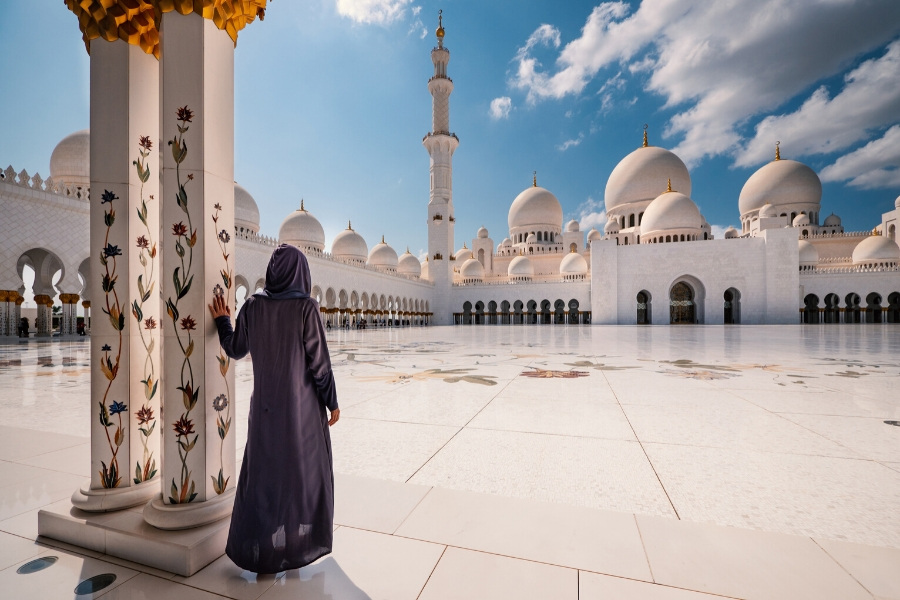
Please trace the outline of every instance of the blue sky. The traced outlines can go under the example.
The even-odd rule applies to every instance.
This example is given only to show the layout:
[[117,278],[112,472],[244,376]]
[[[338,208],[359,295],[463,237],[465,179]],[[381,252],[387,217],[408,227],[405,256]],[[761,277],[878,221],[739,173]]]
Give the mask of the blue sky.
[[[871,229],[900,194],[900,2],[855,0],[787,2],[780,0],[647,0],[640,2],[469,0],[277,0],[270,3],[266,19],[241,31],[236,51],[236,179],[253,194],[262,212],[261,232],[276,236],[282,220],[302,199],[324,225],[328,245],[350,218],[372,247],[382,236],[399,251],[425,249],[429,159],[420,141],[431,124],[431,100],[427,89],[438,9],[443,9],[454,91],[451,97],[451,128],[462,140],[454,158],[455,248],[472,239],[479,225],[487,226],[496,244],[506,236],[508,205],[531,181],[532,174],[562,202],[565,219],[577,218],[585,229],[603,222],[603,197],[607,178],[619,160],[640,145],[643,124],[649,124],[650,143],[674,150],[690,167],[695,202],[714,226],[738,225],[737,201],[742,185],[755,170],[773,157],[775,141],[781,141],[782,156],[808,163],[823,179],[822,214],[839,213],[847,230]],[[59,0],[4,2],[0,12],[0,55],[5,57],[0,99],[4,121],[0,138],[0,163],[48,176],[51,149],[65,135],[88,126],[88,59],[75,18]]]

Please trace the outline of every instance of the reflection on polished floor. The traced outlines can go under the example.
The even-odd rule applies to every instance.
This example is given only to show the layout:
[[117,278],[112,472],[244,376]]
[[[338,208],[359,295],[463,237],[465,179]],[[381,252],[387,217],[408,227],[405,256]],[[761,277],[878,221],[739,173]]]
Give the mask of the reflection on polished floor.
[[[82,581],[94,581],[94,593],[76,597],[270,598],[662,598],[900,598],[900,425],[900,331],[889,325],[634,327],[496,326],[328,332],[343,418],[333,431],[337,495],[335,553],[301,570],[258,578],[222,558],[187,579],[36,537],[38,508],[64,502],[89,474],[89,341],[0,345],[0,583],[5,597],[68,598]],[[251,364],[247,359],[238,366],[238,412],[245,420],[252,386]],[[238,418],[238,454],[242,453],[247,428]]]

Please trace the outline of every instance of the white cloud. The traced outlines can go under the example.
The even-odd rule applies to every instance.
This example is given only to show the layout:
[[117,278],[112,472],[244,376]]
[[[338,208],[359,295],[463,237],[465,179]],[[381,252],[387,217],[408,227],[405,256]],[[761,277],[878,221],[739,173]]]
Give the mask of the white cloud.
[[575,211],[577,215],[575,218],[579,223],[581,231],[588,231],[592,226],[602,232],[607,220],[604,202],[596,200],[589,196],[587,200],[578,206]]
[[417,259],[418,259],[420,263],[425,261],[428,257],[428,253],[426,249],[419,248],[417,255]]
[[863,62],[844,77],[844,88],[831,99],[826,88],[821,86],[793,113],[765,118],[756,126],[756,135],[738,156],[736,164],[743,167],[757,164],[770,158],[775,140],[783,141],[782,150],[787,150],[793,155],[827,154],[843,150],[869,137],[871,131],[897,121],[900,113],[900,39],[890,44],[882,56]]
[[[649,74],[645,90],[661,95],[667,107],[677,110],[664,131],[666,137],[677,136],[682,140],[673,150],[691,166],[707,156],[739,154],[743,141],[740,130],[751,118],[767,114],[820,81],[842,72],[856,57],[885,45],[900,32],[900,2],[841,0],[814,0],[792,3],[781,0],[716,0],[644,0],[633,14],[625,2],[603,2],[593,9],[578,37],[561,48],[552,70],[544,72],[532,53],[535,47],[559,40],[559,31],[551,25],[541,25],[515,55],[516,68],[509,85],[526,92],[529,103],[579,94],[605,68],[622,63],[629,72]],[[866,99],[854,112],[863,114],[874,99]]]
[[510,97],[505,96],[496,98],[491,101],[489,111],[490,117],[494,120],[507,119],[512,108],[512,102]]
[[710,224],[711,229],[711,233],[715,239],[724,239],[725,230],[729,227],[725,226]]
[[900,125],[894,125],[881,137],[850,153],[839,158],[836,162],[822,170],[821,177],[824,182],[849,180],[851,186],[867,189],[900,187]]
[[[350,18],[358,23],[386,25],[403,18],[406,6],[410,4],[413,0],[336,0],[336,7],[339,15]],[[418,7],[413,7],[413,15],[419,14],[414,9]]]
[[584,134],[580,132],[578,137],[574,139],[570,139],[565,141],[556,148],[561,151],[565,151],[571,147],[578,146],[583,140]]

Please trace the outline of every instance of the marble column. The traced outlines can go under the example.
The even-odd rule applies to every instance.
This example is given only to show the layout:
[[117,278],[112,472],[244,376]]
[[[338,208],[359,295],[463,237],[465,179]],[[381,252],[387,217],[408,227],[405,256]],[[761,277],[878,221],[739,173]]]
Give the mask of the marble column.
[[84,310],[84,317],[85,335],[90,335],[91,331],[91,302],[87,300],[82,301],[82,306]]
[[50,337],[52,332],[52,311],[53,301],[50,295],[46,294],[39,294],[34,296],[34,300],[37,306],[36,316],[34,325],[36,330],[35,337]]
[[80,509],[93,512],[113,511],[143,504],[159,493],[160,444],[160,350],[158,322],[160,318],[159,221],[159,160],[156,146],[159,129],[159,65],[155,57],[121,40],[110,42],[98,38],[90,44],[90,159],[91,181],[90,218],[90,271],[84,293],[96,302],[100,311],[90,343],[91,361],[91,481],[73,494],[72,503]]
[[14,326],[16,332],[18,332],[18,328],[21,320],[21,306],[24,302],[24,296],[18,295],[15,301],[15,305],[10,321],[11,326]]
[[62,304],[62,308],[60,328],[60,336],[72,336],[76,335],[77,313],[77,304],[80,298],[78,294],[60,294],[60,300]]
[[11,311],[9,306],[14,305],[14,300],[10,303],[10,294],[15,292],[5,290],[0,290],[0,339],[11,337],[15,333],[15,329],[11,334],[9,330],[10,318]]
[[215,295],[224,296],[234,315],[235,299],[234,268],[234,41],[211,21],[196,14],[163,13],[161,39],[162,105],[162,133],[164,141],[163,186],[165,201],[162,206],[164,303],[164,407],[162,493],[144,508],[145,521],[161,529],[181,529],[200,526],[227,517],[233,508],[235,482],[234,364],[220,348],[216,328],[207,308]]

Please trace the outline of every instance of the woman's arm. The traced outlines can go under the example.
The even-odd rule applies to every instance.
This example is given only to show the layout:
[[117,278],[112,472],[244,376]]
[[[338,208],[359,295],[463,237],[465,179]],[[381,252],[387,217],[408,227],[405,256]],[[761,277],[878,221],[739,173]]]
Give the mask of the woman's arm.
[[213,303],[207,306],[215,320],[218,332],[220,344],[226,354],[233,359],[239,359],[245,356],[249,350],[249,340],[245,323],[240,314],[236,321],[236,330],[232,330],[230,318],[230,311],[223,296],[214,296]]
[[325,332],[320,319],[315,301],[312,301],[313,310],[305,311],[304,336],[303,342],[307,358],[308,367],[313,377],[319,399],[332,414],[332,420],[336,422],[339,415],[339,410],[334,379],[325,337]]

